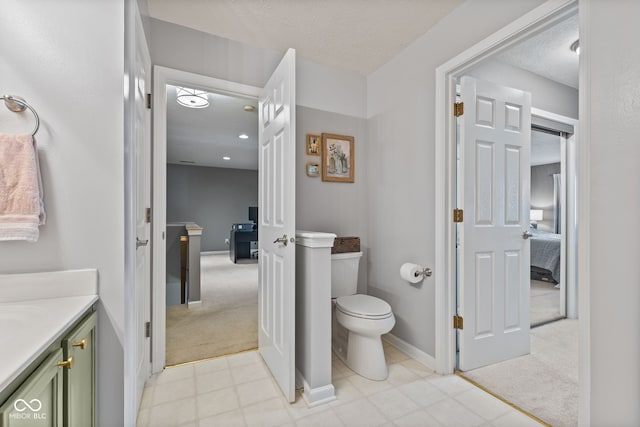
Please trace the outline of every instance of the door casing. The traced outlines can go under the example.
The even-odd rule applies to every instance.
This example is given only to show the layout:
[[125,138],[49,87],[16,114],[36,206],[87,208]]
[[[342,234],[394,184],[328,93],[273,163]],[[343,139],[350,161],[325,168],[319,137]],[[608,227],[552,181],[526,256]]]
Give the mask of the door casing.
[[152,216],[152,239],[154,243],[152,249],[152,326],[151,330],[152,348],[152,373],[159,373],[164,369],[166,361],[166,242],[164,234],[166,229],[166,164],[167,142],[166,128],[167,120],[167,101],[166,88],[167,84],[183,86],[246,98],[257,99],[262,89],[258,87],[232,82],[161,66],[154,66],[153,79],[153,148],[152,157],[153,161]]
[[[455,368],[456,336],[452,320],[455,313],[456,272],[455,225],[451,219],[456,200],[456,122],[453,113],[453,105],[456,99],[456,79],[479,62],[542,30],[551,26],[576,12],[578,8],[578,0],[549,0],[440,66],[436,69],[435,118],[435,234],[435,348],[436,371],[441,374],[452,374]],[[580,236],[578,263],[575,268],[580,279],[579,308],[580,325],[579,402],[579,425],[589,425],[590,374],[589,369],[589,284],[586,260],[589,224],[588,210],[582,195],[588,188],[582,190],[577,212],[580,218],[578,229]],[[577,182],[587,182],[589,174],[586,149],[582,148],[577,152]],[[588,78],[587,65],[580,60],[580,90],[585,89]],[[582,134],[581,148],[588,144],[588,135]],[[581,98],[581,112],[585,101]],[[587,125],[580,123],[581,128]]]

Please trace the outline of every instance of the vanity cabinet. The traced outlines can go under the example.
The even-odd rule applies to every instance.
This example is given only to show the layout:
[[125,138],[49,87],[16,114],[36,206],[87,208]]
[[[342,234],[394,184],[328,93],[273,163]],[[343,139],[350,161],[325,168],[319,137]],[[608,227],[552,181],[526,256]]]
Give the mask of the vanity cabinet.
[[83,317],[80,321],[63,333],[62,337],[49,347],[43,356],[44,360],[37,365],[27,377],[21,376],[20,383],[15,391],[0,407],[0,427],[90,427],[95,425],[95,331],[96,313],[92,312]]

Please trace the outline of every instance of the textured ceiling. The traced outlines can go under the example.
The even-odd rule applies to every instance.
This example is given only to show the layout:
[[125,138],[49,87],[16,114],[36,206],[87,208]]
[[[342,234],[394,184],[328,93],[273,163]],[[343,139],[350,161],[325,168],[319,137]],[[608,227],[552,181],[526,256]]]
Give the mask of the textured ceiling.
[[578,39],[579,31],[578,16],[577,14],[552,27],[514,46],[510,49],[496,56],[496,59],[574,88],[578,89],[579,62],[578,55],[570,50],[570,46]]
[[315,62],[353,71],[367,75],[388,61],[461,3],[462,0],[194,0],[187,1],[171,0],[148,0],[150,17],[155,18],[248,44],[254,46],[284,51],[288,48],[295,48],[299,55]]

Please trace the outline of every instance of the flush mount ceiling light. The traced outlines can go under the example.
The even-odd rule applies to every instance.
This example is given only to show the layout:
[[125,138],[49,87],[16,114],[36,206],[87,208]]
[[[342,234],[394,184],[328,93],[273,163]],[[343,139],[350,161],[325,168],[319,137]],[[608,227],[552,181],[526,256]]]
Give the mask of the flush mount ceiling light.
[[579,40],[574,41],[570,47],[571,51],[572,51],[579,55],[580,53],[580,47]]
[[253,112],[257,109],[252,105],[244,105],[243,108],[244,111],[249,112]]
[[241,139],[248,139],[249,137],[248,135],[243,133],[244,134],[240,134],[238,137]]
[[181,105],[190,108],[205,108],[209,106],[209,102],[208,100],[207,93],[204,91],[183,87],[177,87],[177,102]]
[[225,156],[224,155],[223,160],[227,161],[232,159],[231,158],[227,156]]

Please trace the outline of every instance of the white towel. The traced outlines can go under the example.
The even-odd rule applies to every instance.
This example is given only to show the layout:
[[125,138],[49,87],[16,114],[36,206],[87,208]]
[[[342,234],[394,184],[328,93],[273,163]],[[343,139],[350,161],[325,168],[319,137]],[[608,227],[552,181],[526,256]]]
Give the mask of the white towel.
[[0,134],[0,241],[14,240],[37,241],[39,236],[38,226],[44,224],[46,216],[44,209],[42,190],[42,185],[35,142],[31,134],[15,135]]

